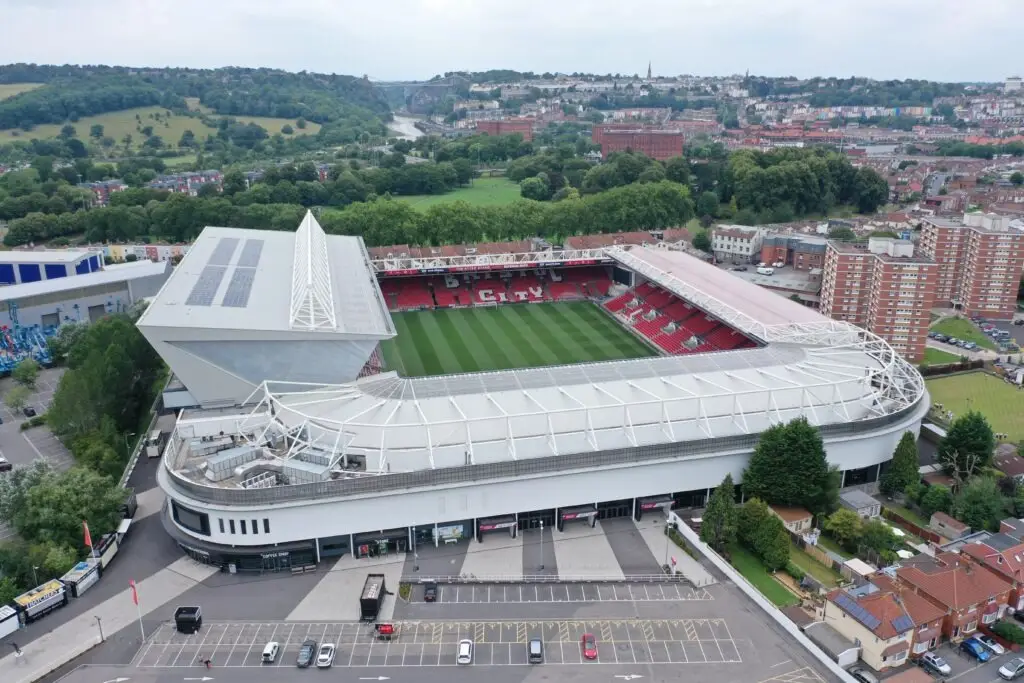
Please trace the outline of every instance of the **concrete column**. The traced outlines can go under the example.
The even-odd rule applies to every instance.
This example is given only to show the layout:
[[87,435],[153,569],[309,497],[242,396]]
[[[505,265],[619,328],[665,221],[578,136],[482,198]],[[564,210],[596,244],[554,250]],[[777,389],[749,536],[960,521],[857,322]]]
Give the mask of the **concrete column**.
[[706,507],[709,501],[711,496],[712,491],[711,487],[706,490],[706,497],[704,506]]
[[349,533],[349,543],[350,553],[353,558],[358,558],[357,550],[354,544],[354,535]]
[[438,546],[438,527],[437,523],[434,523],[434,531],[433,538],[436,549]]
[[314,539],[316,558],[316,563],[319,564],[321,560],[320,550],[319,545],[319,538]]
[[632,504],[632,516],[635,522],[636,521],[638,512],[637,508],[638,504],[638,499],[634,497]]
[[845,486],[846,470],[843,470],[842,473],[841,480],[841,484],[840,488],[846,487]]

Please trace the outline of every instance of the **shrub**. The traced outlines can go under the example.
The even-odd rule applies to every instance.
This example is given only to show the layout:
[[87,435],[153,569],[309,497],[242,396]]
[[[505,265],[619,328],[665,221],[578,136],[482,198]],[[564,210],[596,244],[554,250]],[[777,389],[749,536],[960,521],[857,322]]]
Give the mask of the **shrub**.
[[44,425],[46,421],[46,415],[45,413],[39,414],[25,421],[20,424],[20,430],[24,431],[31,428]]
[[788,562],[785,568],[785,572],[795,580],[799,582],[803,580],[806,574],[802,569],[791,562]]
[[1024,645],[1024,628],[1010,621],[1001,621],[994,625],[991,630],[998,636],[1011,643],[1020,645]]

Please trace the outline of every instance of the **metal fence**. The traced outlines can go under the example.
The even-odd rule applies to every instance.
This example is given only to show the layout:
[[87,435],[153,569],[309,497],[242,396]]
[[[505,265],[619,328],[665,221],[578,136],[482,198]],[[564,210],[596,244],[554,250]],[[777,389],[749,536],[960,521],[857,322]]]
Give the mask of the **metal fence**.
[[[741,435],[609,450],[455,467],[301,484],[254,490],[215,488],[188,480],[171,469],[165,455],[164,466],[169,475],[169,483],[184,495],[197,501],[216,504],[257,505],[299,500],[304,501],[400,491],[405,489],[433,487],[579,470],[589,470],[675,458],[680,459],[730,451],[752,451],[759,438],[758,434]],[[825,425],[819,428],[823,438],[846,436],[876,430],[901,421],[920,408],[920,401],[890,415],[848,423]]]
[[562,584],[567,583],[687,583],[699,587],[680,573],[672,574],[665,573],[646,575],[578,575],[552,574],[530,575],[481,575],[465,574],[461,575],[415,576],[415,583],[472,584],[511,584],[534,583]]

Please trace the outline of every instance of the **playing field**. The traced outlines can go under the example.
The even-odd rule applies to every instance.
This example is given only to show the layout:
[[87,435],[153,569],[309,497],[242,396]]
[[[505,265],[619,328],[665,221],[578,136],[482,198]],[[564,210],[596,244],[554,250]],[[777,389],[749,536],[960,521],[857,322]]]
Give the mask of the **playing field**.
[[655,353],[590,302],[562,302],[392,313],[398,336],[382,345],[387,368],[407,377],[486,371],[646,357]]
[[927,380],[926,385],[933,403],[941,403],[957,417],[973,409],[985,416],[995,432],[1006,433],[1013,443],[1024,439],[1024,391],[984,372],[972,372]]
[[424,195],[396,196],[394,199],[408,203],[418,210],[424,211],[433,205],[458,201],[464,201],[475,206],[498,206],[505,205],[520,199],[520,189],[517,183],[501,177],[486,177],[473,180],[471,185],[459,188],[447,193],[438,195]]

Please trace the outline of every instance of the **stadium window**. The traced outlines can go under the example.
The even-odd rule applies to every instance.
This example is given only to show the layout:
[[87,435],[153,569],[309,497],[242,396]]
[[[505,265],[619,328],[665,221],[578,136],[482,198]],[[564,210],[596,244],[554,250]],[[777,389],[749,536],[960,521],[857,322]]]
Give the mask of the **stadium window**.
[[223,518],[218,518],[219,531],[221,534],[225,533],[225,527]]
[[251,525],[252,531],[254,535],[258,534],[258,526],[257,521],[259,520],[253,519],[251,521]]
[[246,520],[243,519],[239,521],[240,528],[242,536],[247,534],[247,529]]
[[269,528],[269,519],[264,517],[263,521],[263,525],[264,533],[268,534],[270,533]]
[[232,519],[233,520],[229,520],[229,524],[230,532],[232,535],[236,533],[234,520]]

